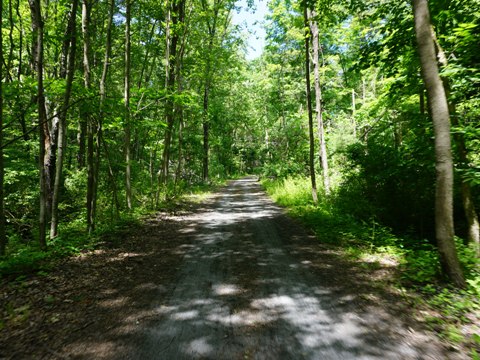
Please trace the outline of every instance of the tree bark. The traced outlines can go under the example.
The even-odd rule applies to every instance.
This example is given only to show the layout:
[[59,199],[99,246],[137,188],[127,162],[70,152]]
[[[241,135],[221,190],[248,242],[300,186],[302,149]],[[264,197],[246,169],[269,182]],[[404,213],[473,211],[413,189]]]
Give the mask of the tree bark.
[[125,63],[124,86],[125,87],[124,94],[124,98],[125,110],[124,114],[125,118],[125,154],[126,168],[125,172],[126,188],[126,201],[128,210],[132,210],[132,198],[131,175],[131,135],[130,112],[130,88],[131,52],[130,26],[131,18],[131,0],[126,0],[126,15],[125,38]]
[[[213,47],[217,29],[217,23],[219,10],[220,0],[215,0],[213,6],[212,24],[208,19],[207,24],[209,38],[207,50],[207,54],[203,94],[203,121],[202,125],[203,131],[203,141],[202,178],[204,182],[207,182],[209,177],[209,126],[210,128],[209,119],[209,95],[211,83],[211,67]],[[210,11],[209,6],[205,0],[201,0],[202,10],[206,13]]]
[[[95,178],[94,155],[95,148],[94,145],[95,125],[92,116],[88,110],[82,110],[81,119],[79,126],[79,148],[78,163],[81,167],[84,158],[86,145],[87,187],[87,199],[86,203],[87,213],[87,230],[90,235],[94,229],[93,206],[92,198],[96,180]],[[90,66],[90,17],[91,5],[89,0],[82,0],[82,26],[83,48],[83,62],[84,86],[87,93],[90,91],[91,83],[90,77],[91,73]],[[85,143],[85,134],[86,136],[86,144]]]
[[164,141],[164,146],[162,158],[161,181],[161,185],[166,185],[169,177],[169,167],[171,147],[172,136],[175,120],[175,104],[174,100],[175,88],[175,84],[177,80],[177,65],[178,61],[177,46],[179,38],[178,23],[184,22],[185,4],[185,0],[175,0],[170,3],[168,11],[166,37],[166,84],[167,96],[165,109],[166,113],[166,120],[167,126],[165,130]]
[[[463,208],[468,228],[467,238],[469,243],[474,245],[477,256],[478,258],[480,255],[480,226],[477,212],[475,206],[470,184],[461,177],[461,192]],[[456,150],[459,160],[459,164],[462,169],[469,169],[468,153],[463,133],[459,132],[454,132],[453,139],[456,146]],[[438,61],[440,65],[446,67],[448,64],[447,56],[438,41],[432,27],[432,35],[436,48]],[[459,127],[458,115],[456,111],[456,107],[454,102],[450,101],[448,104],[451,117],[452,126]],[[449,96],[450,90],[449,78],[442,78],[447,98]]]
[[[3,143],[3,63],[4,62],[0,61],[0,256],[5,255],[6,245],[6,234],[5,227],[6,223],[5,218],[4,195],[4,166]],[[0,31],[0,60],[3,59],[3,38],[2,31]],[[0,14],[3,14],[3,1],[0,1]],[[3,29],[3,17],[0,17],[0,29]]]
[[204,89],[203,104],[203,125],[202,123],[203,131],[203,165],[202,170],[203,168],[202,178],[204,182],[208,182],[209,172],[209,123],[208,104],[209,86],[206,85]]
[[[18,85],[20,84],[23,71],[23,41],[24,33],[23,22],[22,18],[20,14],[20,0],[17,0],[15,8],[19,24],[18,54],[18,65],[16,77]],[[22,129],[23,139],[28,142],[29,136],[27,130],[25,118],[25,111],[20,110],[20,93],[18,90],[16,97],[16,102],[19,114],[18,118]]]
[[[99,177],[101,150],[102,120],[104,115],[103,109],[106,96],[106,82],[108,73],[111,49],[111,36],[113,20],[113,16],[115,8],[115,0],[110,0],[108,8],[108,21],[107,25],[105,50],[102,73],[99,84],[99,90],[100,100],[98,121],[95,123],[91,117],[87,130],[87,194],[86,204],[87,212],[87,229],[90,235],[95,230],[96,216],[97,193]],[[115,204],[117,204],[116,188],[114,185],[114,196]]]
[[320,67],[319,56],[319,33],[317,21],[315,19],[315,11],[309,11],[307,14],[309,18],[310,28],[312,36],[312,56],[314,68],[315,103],[315,107],[317,124],[317,130],[319,142],[319,160],[322,170],[324,191],[328,195],[330,192],[330,181],[328,171],[328,163],[323,116],[323,109],[322,96],[319,71]]
[[308,115],[309,133],[309,164],[312,193],[313,202],[316,204],[318,203],[318,197],[317,193],[315,173],[314,162],[314,142],[313,119],[313,113],[311,97],[310,70],[310,48],[309,44],[311,37],[308,25],[307,5],[304,3],[304,15],[305,37],[305,74],[306,86],[307,108]]
[[[185,11],[184,9],[179,21],[184,23],[184,30],[180,44],[180,48],[176,57],[175,71],[176,77],[177,91],[180,96],[183,90],[183,79],[181,75],[182,68],[184,55],[186,46],[186,37],[188,30],[188,26]],[[184,117],[184,108],[183,104],[178,104],[178,102],[175,106],[175,111],[177,115],[179,124],[178,133],[178,146],[177,165],[175,175],[175,186],[177,186],[180,178],[183,167],[183,139]],[[190,16],[193,10],[193,5],[188,12]],[[185,2],[186,1],[182,0],[183,4],[183,9],[185,8]]]
[[[480,226],[477,211],[474,202],[470,184],[461,177],[461,190],[464,213],[467,221],[468,229],[467,238],[469,243],[474,245],[477,257],[480,257]],[[454,139],[459,159],[460,166],[465,169],[468,168],[468,152],[465,143],[464,137],[462,133],[454,133]],[[452,124],[456,127],[458,124],[458,120],[454,117],[452,117]]]
[[[90,5],[88,0],[82,0],[82,18],[81,23],[83,43],[83,62],[84,86],[87,94],[89,93],[90,87],[90,41],[89,37],[90,17]],[[88,158],[88,154],[85,153],[89,151],[87,142],[90,140],[89,137],[91,130],[90,117],[89,110],[82,109],[80,114],[78,127],[77,138],[78,147],[79,147],[77,155],[77,165],[79,169],[83,169],[86,164],[86,157]]]
[[47,124],[47,120],[43,82],[43,62],[44,56],[43,33],[43,23],[41,11],[41,4],[40,0],[29,0],[30,11],[31,9],[33,39],[34,43],[32,49],[34,68],[37,80],[37,99],[39,139],[40,143],[39,150],[39,184],[40,188],[39,211],[39,242],[41,250],[46,250],[46,223],[47,211],[46,176],[47,170],[45,167],[45,146],[49,136]]
[[435,139],[436,175],[435,208],[435,220],[436,238],[442,266],[445,272],[457,287],[465,287],[465,282],[456,251],[454,240],[453,213],[453,163],[451,151],[450,126],[449,110],[444,86],[440,77],[431,30],[430,17],[427,0],[413,0],[413,8],[415,23],[415,29],[421,65],[422,75],[426,88],[429,108],[433,123]]
[[73,83],[75,68],[76,38],[76,16],[78,5],[78,0],[73,0],[71,7],[66,33],[70,37],[65,40],[68,44],[65,45],[66,53],[65,63],[61,66],[65,68],[65,74],[62,68],[62,77],[66,76],[66,86],[63,104],[59,118],[59,129],[56,168],[52,202],[52,214],[50,234],[51,239],[55,238],[58,234],[58,209],[62,179],[64,158],[66,143],[67,122],[66,121]]
[[[12,0],[8,0],[8,13],[10,29],[9,30],[9,42],[10,42],[8,58],[8,62],[6,66],[5,72],[7,78],[7,75],[11,82],[13,79],[12,75],[11,75],[10,71],[12,68],[13,54],[15,46],[15,43],[13,37],[14,24],[13,19],[13,7]],[[3,55],[1,58],[3,59]]]

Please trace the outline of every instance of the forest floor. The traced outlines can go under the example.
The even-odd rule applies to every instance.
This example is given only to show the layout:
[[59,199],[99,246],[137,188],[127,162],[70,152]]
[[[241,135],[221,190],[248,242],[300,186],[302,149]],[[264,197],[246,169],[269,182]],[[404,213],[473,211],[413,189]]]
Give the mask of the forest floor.
[[244,178],[230,183],[200,205],[183,204],[174,214],[162,213],[145,221],[142,226],[128,229],[104,239],[97,250],[63,260],[51,271],[1,283],[0,358],[5,359],[467,359],[467,354],[442,344],[438,337],[428,331],[407,297],[392,286],[397,268],[387,260],[375,268],[361,266],[358,262],[348,261],[339,248],[321,243],[268,198],[254,178]]

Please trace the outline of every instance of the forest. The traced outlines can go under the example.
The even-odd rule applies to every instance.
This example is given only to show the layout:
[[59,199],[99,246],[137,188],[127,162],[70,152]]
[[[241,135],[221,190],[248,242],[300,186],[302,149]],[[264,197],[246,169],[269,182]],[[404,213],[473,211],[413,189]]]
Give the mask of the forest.
[[[480,4],[478,0],[429,1],[357,0],[270,0],[263,25],[267,42],[260,56],[248,59],[248,29],[231,21],[234,13],[240,11],[240,4],[233,0],[43,0],[1,0],[0,5],[0,272],[5,280],[45,270],[46,263],[94,249],[104,236],[166,208],[173,209],[188,194],[206,191],[230,179],[249,174],[257,176],[269,194],[324,241],[344,248],[351,257],[389,256],[399,263],[399,286],[420,293],[425,302],[443,314],[430,324],[450,341],[469,344],[473,358],[479,359],[480,239],[478,213],[480,204]],[[255,12],[255,1],[248,1],[248,11]],[[458,329],[470,325],[467,335]]]

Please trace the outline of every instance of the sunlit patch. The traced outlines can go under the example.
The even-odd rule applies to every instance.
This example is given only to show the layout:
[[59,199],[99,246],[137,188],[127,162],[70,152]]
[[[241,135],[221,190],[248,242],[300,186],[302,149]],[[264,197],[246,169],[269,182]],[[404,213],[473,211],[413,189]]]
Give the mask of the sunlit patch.
[[119,292],[117,291],[119,290],[113,289],[104,289],[106,290],[102,290],[101,293],[105,295],[113,295]]
[[198,299],[191,302],[192,305],[211,305],[214,301],[211,299]]
[[131,258],[142,257],[150,254],[140,253],[119,253],[117,256],[109,258],[108,261],[108,262],[112,262],[121,261],[127,260]]
[[242,290],[235,285],[231,284],[219,284],[217,285],[213,285],[212,287],[215,294],[221,296],[231,295],[235,295],[241,293]]
[[207,340],[204,336],[203,338],[192,340],[187,346],[187,353],[191,353],[197,355],[203,355],[205,356],[212,352],[213,349],[211,345],[208,344]]
[[271,314],[259,311],[240,311],[230,316],[230,321],[233,325],[242,326],[253,326],[265,324],[273,321],[277,318]]
[[179,308],[175,306],[171,306],[161,305],[155,308],[155,312],[159,314],[167,314],[172,313]]
[[126,305],[128,299],[124,297],[118,297],[120,298],[110,299],[99,302],[99,306],[106,308],[115,308],[120,307]]
[[156,290],[161,292],[165,292],[167,290],[165,286],[160,284],[148,283],[143,283],[145,284],[140,284],[135,287],[136,290]]
[[188,310],[190,311],[185,311],[176,313],[173,315],[172,316],[173,319],[180,320],[190,320],[195,318],[198,317],[199,314],[197,310]]
[[251,305],[253,308],[260,309],[271,309],[279,307],[285,307],[290,306],[290,307],[294,306],[295,302],[295,300],[288,296],[273,296],[271,297],[262,299],[254,300]]
[[193,226],[191,227],[186,227],[182,229],[178,230],[179,232],[183,234],[196,233],[198,231],[195,226],[194,228]]

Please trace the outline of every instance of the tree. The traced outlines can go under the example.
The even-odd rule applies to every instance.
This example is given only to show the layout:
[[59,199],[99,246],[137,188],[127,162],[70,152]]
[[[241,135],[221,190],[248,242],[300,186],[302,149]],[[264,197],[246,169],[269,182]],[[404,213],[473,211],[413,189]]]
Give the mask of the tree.
[[[3,60],[3,35],[1,30],[3,29],[3,15],[0,21],[0,256],[4,256],[5,252],[6,243],[5,218],[4,195],[4,166],[3,143]],[[4,15],[3,14],[3,1],[0,1],[0,14]]]
[[132,207],[131,162],[131,134],[130,111],[130,83],[131,61],[131,37],[130,33],[131,13],[131,0],[126,0],[125,29],[125,48],[124,81],[124,105],[125,113],[124,111],[125,151],[125,158],[126,168],[125,172],[126,188],[126,195],[127,207],[130,211]]
[[44,54],[43,31],[44,23],[42,18],[41,5],[40,0],[29,0],[29,4],[31,12],[32,22],[32,30],[34,42],[32,48],[32,52],[34,60],[34,68],[36,72],[37,86],[37,100],[38,122],[40,148],[38,157],[39,163],[40,205],[39,208],[39,243],[41,248],[45,251],[47,246],[46,241],[47,205],[47,174],[48,170],[45,166],[45,148],[49,141],[49,131],[47,125],[47,116],[46,112],[43,79],[43,66]]
[[[480,257],[480,225],[476,209],[471,185],[464,176],[461,176],[461,191],[463,208],[468,227],[467,236],[468,241],[475,247],[478,257]],[[469,168],[468,152],[465,139],[463,132],[456,130],[453,135],[453,139],[456,146],[456,150],[460,167],[464,171]],[[448,71],[448,62],[447,57],[437,38],[434,36],[434,41],[439,64],[443,69]],[[456,110],[456,103],[450,98],[449,105],[449,111],[451,118],[452,125],[458,129],[460,125],[459,122],[459,115]],[[450,79],[447,77],[443,77],[442,80],[443,81],[447,97],[448,97],[451,91]]]
[[164,187],[168,181],[169,173],[169,165],[171,146],[172,135],[175,118],[175,103],[174,99],[175,85],[177,81],[179,65],[180,60],[178,54],[177,47],[180,37],[180,25],[184,22],[185,12],[185,0],[173,0],[168,6],[167,13],[166,40],[166,71],[165,75],[166,81],[165,87],[167,96],[165,109],[166,113],[166,121],[167,125],[165,131],[161,173],[161,183]]
[[312,195],[313,201],[316,205],[318,202],[318,198],[316,184],[314,161],[314,142],[313,119],[313,112],[311,100],[310,68],[310,54],[309,45],[311,34],[309,30],[309,26],[308,11],[306,2],[305,1],[303,10],[304,12],[305,40],[305,74],[306,86],[307,108],[308,117],[309,137],[309,161],[310,175],[312,190]]
[[312,60],[314,67],[315,104],[315,108],[317,123],[317,129],[319,144],[319,159],[322,170],[323,180],[323,184],[325,192],[328,195],[330,191],[330,183],[328,171],[328,164],[323,115],[322,93],[321,92],[320,78],[319,43],[319,30],[316,18],[316,12],[307,10],[307,14],[309,21],[310,30],[312,42]]
[[459,263],[454,241],[453,212],[453,163],[451,150],[449,110],[444,86],[440,77],[433,39],[427,0],[413,0],[413,7],[415,23],[415,29],[423,79],[425,84],[431,117],[433,122],[435,135],[436,177],[435,208],[435,219],[436,237],[442,265],[445,271],[456,286],[461,287],[465,286],[465,280]]
[[69,106],[74,76],[75,66],[76,44],[76,17],[78,5],[78,0],[73,0],[71,6],[68,23],[66,29],[63,50],[64,54],[61,66],[61,77],[66,79],[66,85],[63,103],[59,116],[58,144],[57,153],[57,159],[55,177],[52,200],[52,213],[50,234],[50,238],[55,238],[58,234],[58,225],[59,221],[58,214],[58,209],[63,170],[63,162],[64,164],[67,130],[67,114]]

